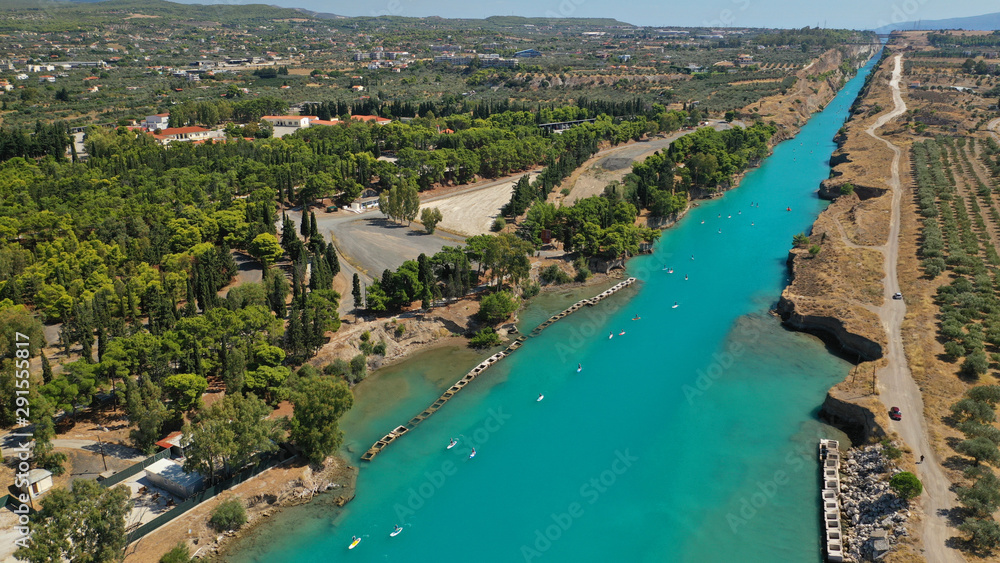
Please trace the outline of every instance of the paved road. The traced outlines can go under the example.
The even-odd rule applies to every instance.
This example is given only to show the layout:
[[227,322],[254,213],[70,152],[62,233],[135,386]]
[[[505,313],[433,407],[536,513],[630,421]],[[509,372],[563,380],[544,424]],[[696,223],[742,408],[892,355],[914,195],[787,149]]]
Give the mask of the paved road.
[[893,423],[893,427],[916,455],[925,455],[925,461],[916,466],[925,490],[920,500],[925,511],[923,537],[924,556],[931,563],[965,561],[961,553],[945,544],[953,533],[948,524],[948,514],[957,504],[956,497],[949,489],[951,483],[946,477],[928,437],[921,392],[909,370],[901,336],[901,327],[906,311],[905,302],[891,299],[892,294],[899,291],[897,269],[902,191],[899,178],[899,165],[901,158],[901,149],[877,134],[876,130],[906,111],[906,105],[900,94],[899,85],[902,69],[902,55],[896,55],[890,85],[895,109],[881,116],[866,132],[872,137],[885,143],[894,153],[891,167],[892,175],[889,182],[892,193],[892,209],[889,238],[886,246],[874,247],[885,255],[884,301],[878,311],[888,336],[887,366],[878,372],[880,399],[887,405],[901,407],[904,420]]

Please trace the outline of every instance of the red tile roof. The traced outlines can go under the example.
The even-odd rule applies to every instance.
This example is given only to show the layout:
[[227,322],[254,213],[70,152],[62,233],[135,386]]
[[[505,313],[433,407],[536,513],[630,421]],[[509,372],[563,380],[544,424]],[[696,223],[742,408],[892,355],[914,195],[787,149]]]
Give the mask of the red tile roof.
[[201,127],[191,126],[193,127],[168,128],[160,130],[160,136],[165,136],[185,134],[198,133],[206,133],[210,131]]

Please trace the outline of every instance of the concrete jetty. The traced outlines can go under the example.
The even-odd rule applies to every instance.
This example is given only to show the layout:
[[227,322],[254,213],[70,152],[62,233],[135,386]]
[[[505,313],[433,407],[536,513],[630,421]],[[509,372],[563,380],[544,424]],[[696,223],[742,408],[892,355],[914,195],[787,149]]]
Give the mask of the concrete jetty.
[[839,444],[838,440],[820,439],[819,444],[819,456],[821,472],[821,493],[824,537],[826,553],[825,560],[829,562],[844,562],[844,547],[839,500],[840,485],[839,480],[840,459]]
[[514,340],[503,350],[491,356],[479,364],[443,393],[438,399],[422,412],[412,418],[404,425],[398,426],[373,444],[360,458],[365,461],[370,461],[388,445],[429,417],[473,380],[498,362],[511,354],[523,345],[527,338],[537,336],[546,328],[580,309],[585,306],[592,306],[623,289],[632,285],[639,280],[630,277],[592,298],[579,301],[570,307],[548,319],[531,331],[528,336],[521,336]]

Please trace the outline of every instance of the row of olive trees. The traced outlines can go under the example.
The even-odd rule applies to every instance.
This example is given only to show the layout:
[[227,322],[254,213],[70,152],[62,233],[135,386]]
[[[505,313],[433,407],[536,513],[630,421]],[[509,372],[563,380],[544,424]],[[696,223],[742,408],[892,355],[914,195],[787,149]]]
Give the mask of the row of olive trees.
[[997,404],[1000,400],[1000,385],[983,385],[969,389],[964,398],[951,406],[954,422],[967,438],[956,445],[955,450],[959,453],[973,458],[974,464],[965,469],[964,475],[972,481],[972,485],[959,487],[956,491],[959,500],[967,511],[967,518],[958,528],[969,535],[969,541],[974,548],[987,553],[1000,546],[1000,525],[992,516],[1000,507],[1000,478],[983,462],[1000,467],[1000,429],[995,428]]

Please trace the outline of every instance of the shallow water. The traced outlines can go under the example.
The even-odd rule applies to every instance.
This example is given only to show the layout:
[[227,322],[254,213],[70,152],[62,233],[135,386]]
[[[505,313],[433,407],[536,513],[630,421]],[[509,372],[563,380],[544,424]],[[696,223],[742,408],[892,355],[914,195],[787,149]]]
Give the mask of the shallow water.
[[[653,254],[629,262],[630,273],[643,280],[638,289],[626,291],[557,323],[468,386],[437,413],[361,468],[357,499],[341,510],[320,502],[284,513],[231,557],[230,561],[305,562],[345,558],[353,535],[363,540],[349,555],[360,561],[715,561],[808,562],[821,560],[816,439],[836,433],[815,419],[827,389],[845,376],[850,365],[833,355],[815,337],[786,331],[768,313],[787,281],[786,256],[793,235],[807,230],[825,204],[814,195],[819,182],[828,176],[834,136],[872,63],[793,139],[778,146],[762,167],[747,174],[738,190],[699,205],[665,235]],[[393,368],[358,390],[357,406],[343,422],[355,460],[373,440],[418,413],[479,360],[468,352],[435,350]],[[396,523],[405,529],[397,538],[388,537]],[[460,446],[447,451],[448,438],[458,438]]]

